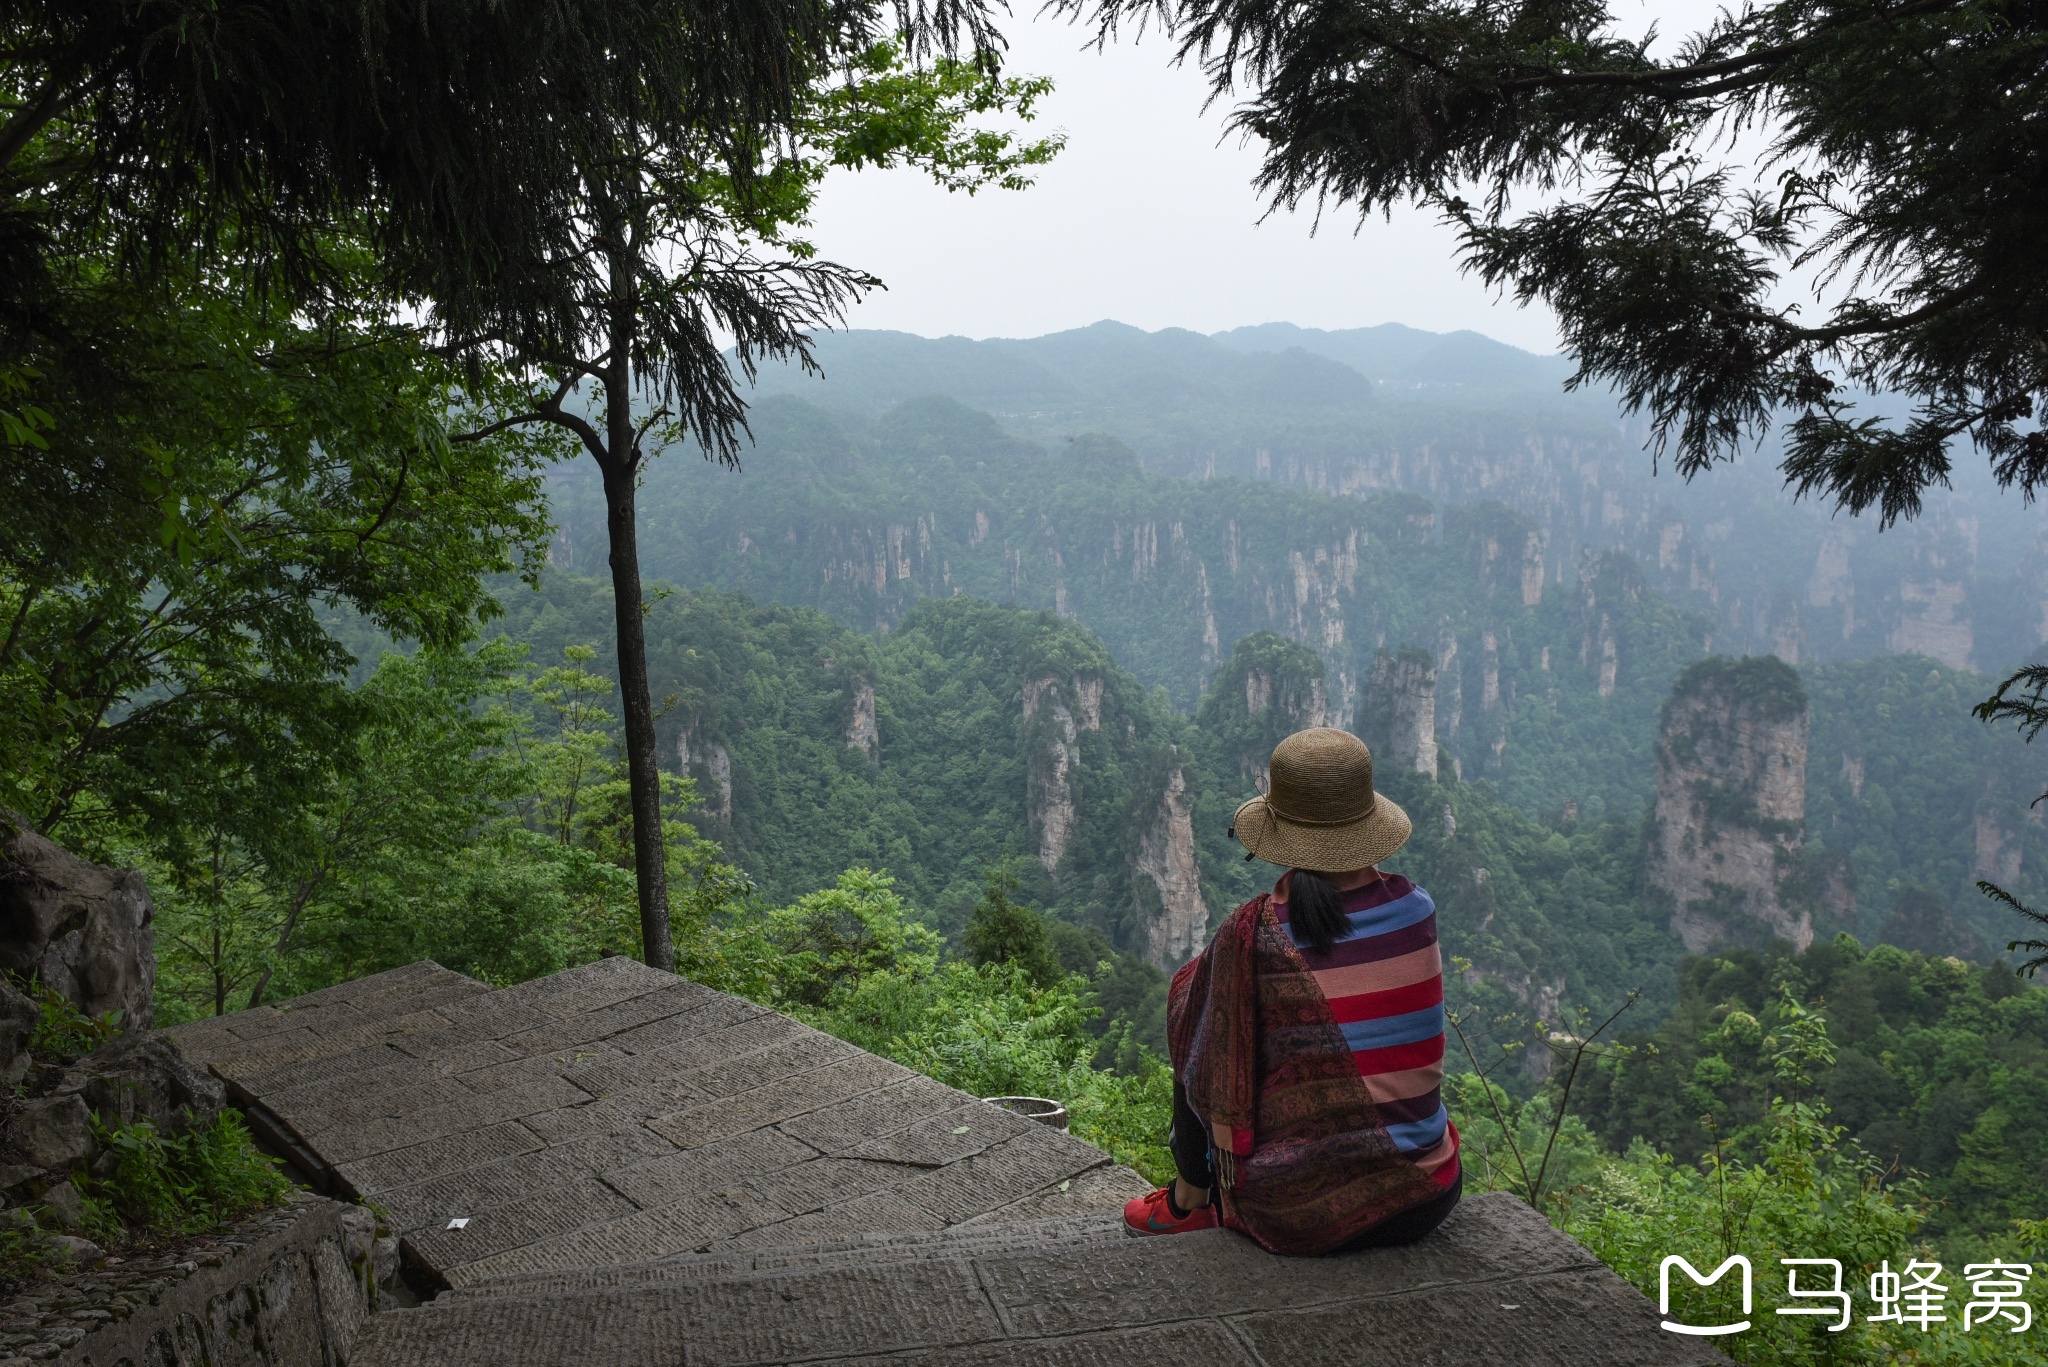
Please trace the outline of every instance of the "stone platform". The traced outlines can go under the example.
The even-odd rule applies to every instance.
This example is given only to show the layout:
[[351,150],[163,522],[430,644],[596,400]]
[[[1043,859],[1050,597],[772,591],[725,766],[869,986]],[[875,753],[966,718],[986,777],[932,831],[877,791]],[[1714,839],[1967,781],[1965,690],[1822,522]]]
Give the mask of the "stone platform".
[[1315,1261],[1274,1259],[1226,1231],[1138,1241],[1122,1237],[1118,1208],[1147,1184],[1088,1144],[1021,1119],[760,1007],[620,958],[497,991],[427,962],[176,1031],[182,1049],[223,1078],[256,1125],[318,1184],[381,1209],[428,1304],[376,1314],[349,1359],[355,1367],[566,1367],[570,1364],[758,1364],[803,1362],[1124,1363],[1512,1363],[1629,1367],[1726,1363],[1705,1345],[1660,1332],[1652,1306],[1524,1206],[1498,1195],[1469,1199],[1438,1234],[1412,1248]]

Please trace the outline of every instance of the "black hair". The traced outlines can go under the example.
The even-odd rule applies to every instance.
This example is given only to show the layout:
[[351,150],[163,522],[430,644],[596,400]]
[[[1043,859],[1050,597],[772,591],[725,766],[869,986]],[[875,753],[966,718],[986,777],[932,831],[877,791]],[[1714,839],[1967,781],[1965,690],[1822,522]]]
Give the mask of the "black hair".
[[1289,923],[1297,939],[1306,941],[1318,953],[1329,951],[1338,935],[1348,929],[1348,919],[1343,906],[1344,896],[1326,874],[1297,868],[1290,870],[1288,898]]

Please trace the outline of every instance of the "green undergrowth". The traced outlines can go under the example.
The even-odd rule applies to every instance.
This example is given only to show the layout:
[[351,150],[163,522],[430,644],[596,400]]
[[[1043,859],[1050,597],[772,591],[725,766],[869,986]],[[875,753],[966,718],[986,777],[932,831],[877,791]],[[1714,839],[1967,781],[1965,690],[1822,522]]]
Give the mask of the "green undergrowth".
[[[81,1235],[108,1251],[208,1233],[284,1199],[293,1189],[278,1160],[260,1151],[238,1112],[225,1108],[209,1123],[166,1134],[147,1118],[122,1125],[92,1118],[97,1153],[91,1165],[68,1174],[68,1186],[79,1194],[75,1211],[48,1192],[0,1215],[0,1288],[31,1280],[56,1265],[59,1256],[50,1236],[65,1233]],[[30,1068],[13,1091],[31,1095],[78,1060],[120,1035],[120,1013],[85,1014],[59,992],[35,980],[16,978],[16,983],[38,1006],[29,1041]]]
[[11,1218],[0,1224],[0,1290],[8,1289],[36,1278],[56,1260],[55,1252],[31,1215],[24,1211],[9,1212]]
[[[1675,1254],[1708,1275],[1732,1255],[1744,1255],[1754,1268],[1754,1307],[1745,1315],[1734,1274],[1708,1288],[1695,1288],[1674,1271],[1674,1318],[1697,1326],[1749,1321],[1750,1328],[1716,1343],[1744,1367],[1877,1367],[1894,1364],[1928,1367],[2017,1367],[2044,1362],[2035,1340],[2000,1323],[1963,1328],[1967,1264],[2037,1262],[2048,1250],[2048,1221],[2017,1219],[1962,1246],[1955,1238],[1933,1243],[1942,1203],[1922,1179],[1871,1152],[1834,1119],[1826,1085],[1840,1058],[1825,1015],[1786,991],[1774,1004],[1768,1029],[1755,1042],[1771,1079],[1762,1113],[1737,1132],[1718,1132],[1696,1160],[1679,1159],[1639,1137],[1617,1154],[1574,1114],[1557,1126],[1555,1087],[1522,1104],[1469,1073],[1452,1080],[1453,1105],[1463,1137],[1467,1190],[1505,1190],[1525,1200],[1534,1186],[1543,1213],[1654,1301],[1659,1298],[1663,1260]],[[1926,1326],[1871,1321],[1870,1278],[1887,1264],[1896,1272],[1915,1259],[1944,1264],[1947,1319]],[[1777,1314],[1787,1304],[1784,1258],[1838,1260],[1855,1310],[1846,1328],[1831,1316]],[[2038,1323],[2044,1297],[2035,1287],[2029,1297]],[[1829,1283],[1824,1269],[1817,1283],[1802,1274],[1802,1289]],[[1546,1169],[1548,1178],[1535,1187],[1530,1175]]]
[[58,991],[42,984],[38,978],[14,976],[15,985],[37,1005],[38,1017],[30,1033],[29,1050],[32,1060],[39,1065],[59,1065],[71,1062],[107,1042],[119,1033],[121,1012],[112,1010],[95,1017],[81,1011]]
[[94,1126],[108,1172],[84,1183],[89,1233],[98,1243],[113,1244],[208,1233],[285,1199],[293,1189],[278,1160],[260,1151],[238,1112],[223,1109],[211,1124],[168,1135],[146,1120],[119,1127]]
[[68,1182],[79,1194],[77,1214],[68,1222],[50,1194],[10,1211],[0,1226],[0,1288],[30,1281],[58,1266],[61,1257],[50,1236],[67,1233],[81,1235],[111,1253],[215,1232],[254,1212],[283,1202],[293,1189],[278,1160],[260,1151],[238,1112],[223,1109],[211,1123],[176,1134],[165,1133],[147,1119],[113,1127],[93,1121],[100,1154],[89,1170],[72,1173]]

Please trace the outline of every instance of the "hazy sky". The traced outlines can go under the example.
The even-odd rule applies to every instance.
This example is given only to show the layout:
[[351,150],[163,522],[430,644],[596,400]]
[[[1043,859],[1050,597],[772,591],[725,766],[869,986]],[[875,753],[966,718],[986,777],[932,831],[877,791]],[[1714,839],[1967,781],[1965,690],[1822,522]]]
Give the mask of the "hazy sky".
[[[1250,188],[1258,151],[1223,135],[1224,110],[1201,111],[1205,89],[1197,71],[1168,65],[1169,47],[1157,38],[1084,52],[1084,30],[1026,17],[1008,21],[1012,71],[1054,76],[1058,86],[1035,127],[1066,131],[1069,145],[1029,191],[949,195],[909,172],[835,174],[823,192],[814,238],[824,256],[873,271],[890,287],[857,308],[851,324],[934,335],[1031,336],[1111,318],[1149,329],[1176,326],[1211,331],[1276,320],[1332,329],[1396,321],[1436,331],[1470,328],[1542,353],[1557,349],[1549,311],[1501,300],[1455,269],[1453,236],[1432,216],[1406,210],[1359,226],[1355,213],[1333,214],[1315,234],[1308,213],[1261,218],[1264,206]],[[1624,12],[1665,14],[1667,29],[1711,6],[1695,0],[1663,0],[1651,7],[1618,0]]]

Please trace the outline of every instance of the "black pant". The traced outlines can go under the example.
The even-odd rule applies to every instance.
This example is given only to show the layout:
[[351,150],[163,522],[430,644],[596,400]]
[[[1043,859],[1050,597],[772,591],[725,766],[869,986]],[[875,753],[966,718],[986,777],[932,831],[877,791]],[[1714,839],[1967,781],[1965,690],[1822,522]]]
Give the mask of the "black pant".
[[1173,1110],[1168,1145],[1180,1177],[1191,1186],[1208,1189],[1215,1185],[1210,1156],[1210,1137],[1206,1128],[1190,1107],[1182,1082],[1176,1077],[1173,1083]]
[[[1385,1219],[1360,1233],[1334,1252],[1403,1245],[1418,1241],[1442,1223],[1456,1207],[1462,1195],[1462,1172],[1449,1189],[1428,1202]],[[1208,1130],[1190,1107],[1180,1081],[1176,1077],[1173,1089],[1173,1115],[1167,1143],[1181,1178],[1192,1186],[1207,1189],[1215,1187]]]

